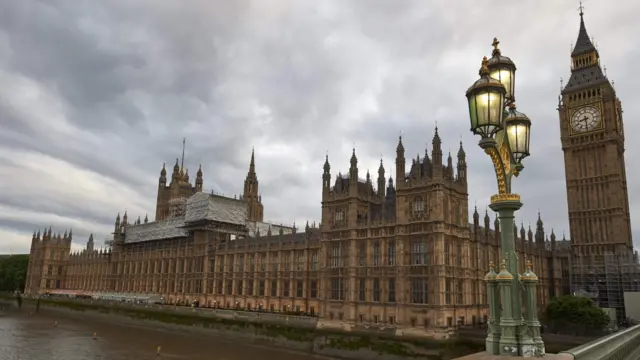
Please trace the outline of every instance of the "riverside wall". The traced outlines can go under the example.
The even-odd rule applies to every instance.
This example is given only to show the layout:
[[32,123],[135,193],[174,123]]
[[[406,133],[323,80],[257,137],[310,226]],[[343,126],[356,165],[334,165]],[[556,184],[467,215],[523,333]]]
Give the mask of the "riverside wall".
[[[116,321],[136,326],[149,326],[164,328],[170,330],[203,332],[236,341],[240,339],[261,346],[272,346],[325,356],[337,358],[359,360],[396,360],[415,358],[431,360],[447,360],[484,350],[484,341],[458,339],[454,337],[447,340],[437,340],[414,337],[404,334],[398,334],[392,329],[374,327],[346,330],[337,324],[324,322],[315,317],[288,315],[275,313],[238,311],[223,309],[193,308],[156,305],[137,305],[125,303],[84,300],[41,298],[39,311],[56,312],[64,316],[98,317],[110,321]],[[23,299],[23,311],[35,312],[35,299]],[[0,299],[0,306],[16,305],[14,299]]]

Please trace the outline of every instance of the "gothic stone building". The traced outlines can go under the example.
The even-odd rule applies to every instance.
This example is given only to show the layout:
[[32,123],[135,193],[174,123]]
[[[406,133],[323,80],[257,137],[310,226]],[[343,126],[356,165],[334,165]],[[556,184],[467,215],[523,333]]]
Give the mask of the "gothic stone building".
[[[498,261],[500,226],[496,218],[492,230],[488,212],[481,223],[477,208],[473,214],[473,224],[468,222],[468,181],[464,149],[460,146],[455,169],[450,155],[443,165],[440,138],[436,129],[431,157],[416,158],[407,173],[402,140],[398,142],[396,164],[396,187],[392,178],[387,179],[381,162],[375,188],[369,175],[361,181],[354,149],[348,175],[338,175],[332,183],[328,158],[324,165],[322,192],[322,221],[318,226],[307,224],[304,230],[263,222],[263,209],[253,152],[242,196],[234,198],[203,192],[203,169],[198,170],[194,186],[190,183],[188,173],[176,162],[169,185],[165,168],[160,173],[155,221],[137,220],[130,222],[126,213],[116,218],[112,240],[107,250],[96,250],[91,236],[85,250],[71,253],[72,234],[56,235],[50,229],[33,234],[26,290],[29,294],[77,291],[89,294],[158,294],[167,303],[189,304],[196,299],[202,306],[269,311],[298,311],[318,315],[326,326],[354,327],[374,325],[397,329],[404,333],[433,336],[457,323],[471,324],[484,321],[487,310],[484,277],[491,261]],[[567,240],[557,242],[552,231],[548,241],[540,217],[534,233],[521,227],[516,237],[520,260],[531,259],[540,278],[539,303],[543,304],[552,296],[566,292],[568,287]]]

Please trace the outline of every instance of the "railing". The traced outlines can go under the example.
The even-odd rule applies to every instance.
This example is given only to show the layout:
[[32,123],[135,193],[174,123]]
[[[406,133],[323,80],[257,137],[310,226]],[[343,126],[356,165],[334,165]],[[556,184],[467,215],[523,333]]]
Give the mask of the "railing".
[[564,358],[578,360],[635,360],[640,359],[640,324],[593,341],[569,350],[560,353]]

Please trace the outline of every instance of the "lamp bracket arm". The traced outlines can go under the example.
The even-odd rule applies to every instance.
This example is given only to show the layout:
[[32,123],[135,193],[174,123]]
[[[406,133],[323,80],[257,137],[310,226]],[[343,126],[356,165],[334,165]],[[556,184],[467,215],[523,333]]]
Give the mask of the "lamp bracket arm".
[[496,135],[496,145],[485,148],[485,152],[489,155],[493,163],[498,185],[499,194],[507,194],[511,193],[511,181],[512,177],[517,170],[517,167],[513,166],[511,158],[512,158],[510,149],[503,130]]

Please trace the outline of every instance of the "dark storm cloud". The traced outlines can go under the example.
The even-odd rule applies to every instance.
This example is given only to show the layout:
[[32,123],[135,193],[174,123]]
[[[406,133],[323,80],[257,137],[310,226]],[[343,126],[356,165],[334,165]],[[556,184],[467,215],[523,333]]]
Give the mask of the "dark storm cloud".
[[[99,240],[107,237],[117,213],[127,211],[132,218],[153,216],[157,178],[164,160],[169,171],[181,153],[182,137],[187,137],[185,162],[193,178],[200,163],[204,170],[205,188],[229,195],[240,194],[253,146],[256,150],[256,163],[267,219],[284,223],[319,220],[322,163],[328,151],[333,175],[347,171],[352,148],[356,148],[362,178],[368,169],[375,179],[381,156],[388,176],[395,176],[395,147],[401,133],[409,159],[430,150],[436,121],[446,154],[450,150],[455,162],[460,140],[464,144],[469,166],[470,202],[483,210],[496,185],[490,161],[476,145],[478,140],[469,134],[464,90],[476,79],[481,57],[490,53],[491,40],[498,35],[504,53],[518,63],[518,105],[533,121],[532,154],[515,186],[526,204],[516,219],[527,225],[541,212],[548,230],[554,228],[558,237],[567,226],[566,196],[556,108],[560,77],[568,77],[569,43],[576,40],[579,19],[573,5],[553,1],[499,5],[503,12],[498,16],[490,5],[479,8],[473,1],[437,2],[375,0],[304,2],[288,0],[252,1],[190,1],[188,7],[179,2],[140,0],[123,2],[64,2],[8,1],[0,3],[0,163],[0,251],[26,251],[31,230],[51,225],[59,229],[74,227],[74,241],[81,244],[94,231]],[[637,73],[638,41],[632,36],[639,4],[621,0],[614,9],[602,3],[588,3],[586,19],[590,35],[594,35],[625,107],[627,135],[640,130],[632,120],[640,106],[631,101],[637,93],[630,79]],[[627,170],[632,214],[640,213],[638,172],[627,155]],[[628,154],[637,152],[640,145],[628,142]]]

